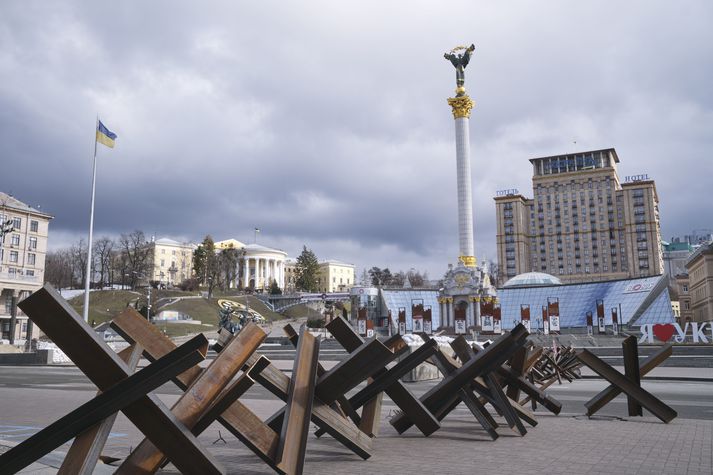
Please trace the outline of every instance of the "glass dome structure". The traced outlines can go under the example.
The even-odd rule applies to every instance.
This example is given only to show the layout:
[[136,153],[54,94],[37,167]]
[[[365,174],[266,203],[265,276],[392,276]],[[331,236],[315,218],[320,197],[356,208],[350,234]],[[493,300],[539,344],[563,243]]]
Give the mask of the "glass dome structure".
[[549,274],[538,272],[528,272],[516,276],[507,281],[502,288],[532,287],[535,286],[546,286],[563,285],[559,278]]

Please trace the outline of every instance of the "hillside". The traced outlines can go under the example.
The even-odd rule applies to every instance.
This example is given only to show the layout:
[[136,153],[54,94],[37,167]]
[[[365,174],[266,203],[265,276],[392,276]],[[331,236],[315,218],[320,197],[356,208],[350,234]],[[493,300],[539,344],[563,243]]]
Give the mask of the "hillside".
[[[90,292],[89,318],[89,322],[95,325],[109,320],[129,306],[134,306],[138,299],[145,300],[145,295],[138,292],[123,290],[104,290]],[[67,301],[81,316],[83,309],[83,303],[84,295],[83,293]]]
[[[217,325],[219,312],[218,300],[222,298],[233,300],[242,304],[248,304],[252,310],[257,311],[269,321],[284,319],[283,315],[271,311],[258,299],[252,296],[224,296],[208,299],[196,296],[197,292],[184,292],[172,290],[168,291],[164,290],[157,291],[152,289],[153,314],[166,310],[175,310],[189,315],[192,319],[197,320],[214,329]],[[110,320],[126,308],[130,306],[139,308],[146,304],[146,291],[111,290],[93,291],[90,295],[89,322],[94,325]],[[81,315],[83,304],[83,293],[69,300],[70,305]],[[179,325],[186,328],[178,334],[183,334],[192,328],[204,331],[207,327],[198,327],[194,325],[171,323],[166,326]]]

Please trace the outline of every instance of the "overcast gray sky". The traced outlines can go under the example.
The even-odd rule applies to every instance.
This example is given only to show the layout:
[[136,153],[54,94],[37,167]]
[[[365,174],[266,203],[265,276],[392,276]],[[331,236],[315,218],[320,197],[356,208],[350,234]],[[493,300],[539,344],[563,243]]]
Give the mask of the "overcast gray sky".
[[614,147],[620,156],[620,176],[646,173],[657,182],[664,239],[713,226],[711,195],[713,124],[713,1],[686,1],[330,2],[46,1],[0,2],[0,189],[55,216],[51,224],[50,248],[67,246],[87,234],[96,114],[118,137],[115,149],[99,147],[95,236],[114,236],[137,229],[161,237],[199,241],[206,235],[252,242],[254,227],[262,229],[257,242],[297,255],[305,243],[318,257],[345,260],[359,266],[425,270],[438,279],[458,254],[453,118],[445,99],[453,94],[456,74],[442,54],[456,45],[475,43],[476,50],[466,71],[466,88],[476,103],[470,123],[477,256],[495,258],[495,190],[515,187],[531,197],[531,169],[527,160],[537,156]]

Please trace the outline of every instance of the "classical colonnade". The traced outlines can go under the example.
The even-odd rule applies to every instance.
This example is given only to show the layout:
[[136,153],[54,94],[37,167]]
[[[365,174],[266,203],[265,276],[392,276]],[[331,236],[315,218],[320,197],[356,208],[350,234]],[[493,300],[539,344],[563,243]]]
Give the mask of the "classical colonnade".
[[284,258],[278,258],[267,256],[251,256],[241,256],[238,263],[238,275],[240,279],[240,287],[263,288],[267,288],[273,280],[277,282],[278,286],[283,290],[285,279],[285,265]]
[[447,296],[438,298],[440,309],[440,313],[442,321],[442,326],[447,327],[455,327],[455,309],[460,305],[465,306],[466,327],[475,326],[477,321],[480,325],[480,306],[479,304],[481,297],[468,297],[464,296],[460,297],[453,297]]

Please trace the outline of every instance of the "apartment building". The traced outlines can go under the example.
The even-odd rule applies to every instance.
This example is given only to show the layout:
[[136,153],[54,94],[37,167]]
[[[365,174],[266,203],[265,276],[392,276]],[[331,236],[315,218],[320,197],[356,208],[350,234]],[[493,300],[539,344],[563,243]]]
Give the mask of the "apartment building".
[[[0,221],[5,231],[3,239],[0,243],[0,338],[4,340],[22,340],[27,337],[28,327],[28,319],[15,304],[43,286],[49,222],[53,217],[32,207],[5,193],[0,192]],[[12,311],[16,311],[16,323],[14,329],[11,328]],[[33,339],[40,334],[36,326],[31,329]]]
[[617,171],[619,158],[614,148],[529,159],[533,169],[533,198],[529,198],[514,190],[504,190],[494,198],[496,207],[498,260],[500,268],[498,286],[518,274],[526,272],[544,272],[558,277],[564,283],[579,283],[653,276],[663,274],[663,258],[660,231],[658,200],[655,184],[647,175],[630,176],[621,181]]

